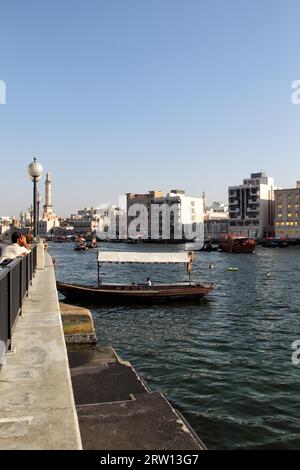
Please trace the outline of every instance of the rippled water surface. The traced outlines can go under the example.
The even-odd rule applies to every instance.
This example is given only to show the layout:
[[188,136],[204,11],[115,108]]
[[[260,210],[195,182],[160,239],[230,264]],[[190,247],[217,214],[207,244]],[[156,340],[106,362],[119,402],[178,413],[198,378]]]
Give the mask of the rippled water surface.
[[[206,299],[196,304],[179,304],[144,307],[132,306],[91,307],[100,344],[113,346],[122,358],[130,360],[143,376],[152,390],[159,390],[182,412],[209,448],[224,449],[250,448],[255,449],[291,449],[300,447],[300,366],[294,366],[291,361],[291,343],[300,337],[300,273],[299,269],[300,248],[270,249],[258,248],[256,254],[197,253],[193,271],[193,279],[216,282],[216,288]],[[53,245],[49,248],[51,255],[56,258],[57,280],[92,284],[97,282],[96,251],[84,253],[74,252],[74,244]],[[102,269],[103,282],[144,282],[149,275],[153,282],[186,280],[186,270],[180,266],[108,266]],[[104,244],[102,249],[126,250],[134,248],[119,244]],[[183,250],[182,247],[162,247],[171,251]],[[228,272],[227,267],[239,267],[239,272]],[[158,251],[158,246],[146,249]],[[209,264],[213,264],[215,269],[209,269]]]

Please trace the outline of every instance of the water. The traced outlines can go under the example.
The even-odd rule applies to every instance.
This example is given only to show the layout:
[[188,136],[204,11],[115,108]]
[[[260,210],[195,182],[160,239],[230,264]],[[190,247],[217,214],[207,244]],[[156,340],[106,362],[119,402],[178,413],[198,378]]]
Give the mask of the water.
[[[112,345],[122,358],[130,360],[143,376],[153,391],[160,391],[183,413],[209,449],[297,449],[300,445],[300,396],[300,366],[294,366],[291,361],[291,343],[300,337],[300,273],[299,269],[300,247],[283,249],[271,249],[257,248],[257,254],[197,253],[193,271],[193,278],[216,282],[216,288],[206,299],[196,304],[171,305],[144,307],[110,306],[91,308],[100,345]],[[96,252],[75,253],[73,244],[60,245],[51,245],[50,252],[56,259],[57,279],[67,282],[97,283]],[[184,268],[179,266],[109,266],[102,268],[104,282],[144,281],[150,275],[152,282],[167,281],[186,281],[187,275]],[[127,250],[137,248],[118,244],[103,244],[104,249]],[[163,247],[162,250],[179,251],[182,247]],[[239,272],[228,272],[227,267],[239,267]],[[215,269],[209,269],[209,264],[213,264]],[[272,275],[267,278],[268,270]]]

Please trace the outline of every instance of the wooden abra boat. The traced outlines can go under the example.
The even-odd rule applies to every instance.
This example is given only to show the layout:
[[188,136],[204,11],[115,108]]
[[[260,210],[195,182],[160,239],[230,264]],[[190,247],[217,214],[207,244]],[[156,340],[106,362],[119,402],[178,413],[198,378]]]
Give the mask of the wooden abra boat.
[[246,237],[238,237],[230,235],[228,235],[221,239],[219,243],[219,247],[222,251],[232,253],[252,253],[255,251],[256,245],[256,241],[253,239]]
[[176,300],[196,300],[200,299],[209,293],[214,288],[213,284],[203,284],[201,283],[164,285],[162,284],[153,286],[141,285],[102,285],[98,287],[90,287],[82,285],[68,284],[57,282],[57,288],[66,298],[78,301],[89,301],[99,303],[111,303],[144,302],[150,303],[157,302],[163,302]]
[[[100,304],[109,303],[148,303],[178,301],[193,301],[201,299],[211,291],[214,287],[214,283],[204,283],[192,282],[190,277],[191,273],[192,253],[148,253],[130,252],[126,253],[114,252],[100,252],[98,255],[98,286],[87,286],[79,284],[70,284],[57,282],[57,289],[68,299],[79,301],[87,301]],[[105,263],[186,263],[189,276],[189,282],[185,283],[163,284],[152,285],[151,282],[143,284],[102,284],[100,278],[100,265]]]

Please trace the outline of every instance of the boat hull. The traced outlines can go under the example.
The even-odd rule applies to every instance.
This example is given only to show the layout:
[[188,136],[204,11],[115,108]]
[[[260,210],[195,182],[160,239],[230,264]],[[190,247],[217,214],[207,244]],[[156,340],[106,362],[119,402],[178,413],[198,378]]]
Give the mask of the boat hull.
[[148,303],[180,301],[196,301],[204,297],[214,288],[214,284],[194,284],[190,285],[186,284],[149,286],[129,285],[115,286],[117,285],[102,285],[99,287],[91,287],[74,284],[68,284],[57,282],[57,290],[68,299],[74,300],[79,302],[83,301],[87,302],[100,304],[111,303]]
[[256,241],[252,239],[247,239],[230,238],[222,240],[221,240],[219,244],[219,247],[222,251],[230,253],[252,253],[255,251],[256,245]]

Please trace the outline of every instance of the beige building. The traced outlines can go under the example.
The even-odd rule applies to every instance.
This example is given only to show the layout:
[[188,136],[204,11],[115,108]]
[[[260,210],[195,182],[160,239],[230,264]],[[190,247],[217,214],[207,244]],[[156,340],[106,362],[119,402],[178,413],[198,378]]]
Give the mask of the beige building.
[[184,190],[175,189],[164,195],[162,191],[150,191],[145,194],[127,193],[127,209],[128,237],[131,238],[130,227],[131,222],[135,220],[137,216],[134,205],[139,203],[145,210],[140,211],[139,218],[142,229],[139,233],[139,237],[145,239],[159,239],[170,240],[188,238],[188,236],[197,225],[203,224],[203,214],[204,210],[203,197],[190,197],[186,195]]
[[276,237],[286,237],[292,239],[300,239],[300,181],[298,181],[295,188],[287,189],[281,189],[275,191],[275,233]]

